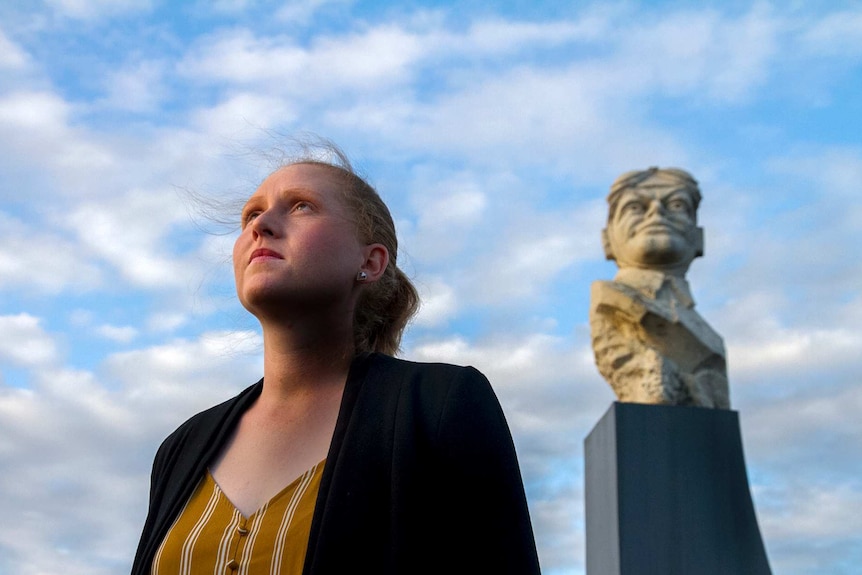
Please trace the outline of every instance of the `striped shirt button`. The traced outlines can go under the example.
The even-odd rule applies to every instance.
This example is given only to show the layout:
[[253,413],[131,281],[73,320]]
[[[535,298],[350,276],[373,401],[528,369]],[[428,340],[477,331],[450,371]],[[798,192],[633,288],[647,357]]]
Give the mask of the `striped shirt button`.
[[309,539],[311,520],[324,466],[322,462],[309,469],[265,504],[265,512],[256,513],[250,518],[244,517],[221,491],[211,474],[207,472],[163,541],[155,557],[149,575],[176,575],[180,573],[207,573],[211,575],[238,575],[250,573],[261,575],[280,571],[284,575],[301,575]]

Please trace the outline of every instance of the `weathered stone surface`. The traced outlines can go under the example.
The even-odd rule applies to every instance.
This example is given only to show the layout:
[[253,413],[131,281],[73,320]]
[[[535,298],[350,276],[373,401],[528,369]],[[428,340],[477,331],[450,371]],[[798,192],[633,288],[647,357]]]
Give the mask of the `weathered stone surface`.
[[606,256],[618,263],[619,271],[613,281],[597,281],[592,285],[590,315],[593,348],[599,371],[610,384],[621,402],[702,406],[728,409],[730,405],[724,346],[721,338],[694,309],[694,304],[685,275],[693,259],[703,254],[703,231],[697,224],[697,209],[701,198],[697,182],[683,170],[651,168],[625,174],[615,181],[608,197],[609,209],[608,224],[602,235]]

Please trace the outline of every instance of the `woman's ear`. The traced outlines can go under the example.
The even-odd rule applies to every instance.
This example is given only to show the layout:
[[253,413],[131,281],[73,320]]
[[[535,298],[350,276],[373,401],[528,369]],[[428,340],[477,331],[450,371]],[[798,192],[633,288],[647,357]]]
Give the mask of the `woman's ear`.
[[364,283],[372,283],[378,280],[384,273],[388,265],[389,259],[389,253],[387,248],[382,244],[371,244],[365,247],[365,260],[359,271],[365,273]]

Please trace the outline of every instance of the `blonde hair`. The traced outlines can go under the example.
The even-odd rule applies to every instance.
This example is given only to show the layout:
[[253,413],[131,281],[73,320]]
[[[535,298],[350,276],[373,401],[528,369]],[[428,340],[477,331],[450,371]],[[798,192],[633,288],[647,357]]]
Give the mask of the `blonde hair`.
[[411,281],[397,265],[398,244],[395,227],[390,211],[377,192],[367,181],[356,173],[345,153],[337,145],[327,140],[317,139],[311,143],[303,142],[303,153],[282,163],[282,167],[301,164],[314,165],[330,170],[343,185],[342,190],[345,203],[353,215],[360,239],[367,244],[380,243],[389,251],[389,261],[383,275],[375,282],[364,286],[354,312],[353,332],[356,353],[375,351],[391,355],[398,353],[404,329],[419,309],[419,295]]

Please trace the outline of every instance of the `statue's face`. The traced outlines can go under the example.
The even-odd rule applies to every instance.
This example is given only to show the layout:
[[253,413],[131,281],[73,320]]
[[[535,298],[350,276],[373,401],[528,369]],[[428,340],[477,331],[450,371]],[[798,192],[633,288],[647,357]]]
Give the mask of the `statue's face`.
[[680,269],[684,271],[702,249],[700,231],[696,225],[696,216],[693,198],[688,190],[672,187],[650,185],[649,179],[636,188],[625,190],[619,197],[615,211],[606,231],[610,250],[619,267],[632,267],[665,270]]

